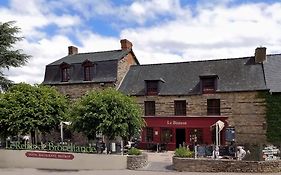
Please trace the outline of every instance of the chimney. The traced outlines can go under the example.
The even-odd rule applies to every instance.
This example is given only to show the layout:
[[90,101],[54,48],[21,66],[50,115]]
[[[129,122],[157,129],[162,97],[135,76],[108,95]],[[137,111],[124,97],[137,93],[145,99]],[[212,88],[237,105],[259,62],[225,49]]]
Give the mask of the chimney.
[[71,55],[78,54],[78,48],[74,46],[69,46],[68,49],[68,55]]
[[255,50],[255,62],[257,63],[261,63],[265,61],[266,59],[266,47],[257,47]]
[[132,49],[132,45],[133,46],[131,42],[130,41],[126,39],[121,39],[123,40],[120,40],[121,45],[121,49],[124,50]]

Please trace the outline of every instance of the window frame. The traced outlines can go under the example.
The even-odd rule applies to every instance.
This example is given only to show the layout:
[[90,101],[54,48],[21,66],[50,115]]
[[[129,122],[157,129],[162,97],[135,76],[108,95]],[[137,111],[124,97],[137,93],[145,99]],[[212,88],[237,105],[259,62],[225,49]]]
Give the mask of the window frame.
[[187,106],[186,100],[174,100],[174,115],[177,116],[186,116],[187,112],[186,111],[186,104]]
[[154,136],[154,128],[152,127],[146,127],[146,131],[145,140],[147,142],[153,142]]
[[147,116],[155,116],[155,110],[156,112],[155,107],[155,101],[144,101],[144,109],[145,107],[144,111],[144,115]]
[[221,114],[221,108],[220,99],[207,99],[207,115],[210,116],[220,116]]
[[84,81],[91,81],[93,77],[93,69],[92,71],[93,67],[93,63],[91,61],[87,60],[86,60],[82,63],[84,76]]
[[164,143],[168,143],[173,142],[173,129],[171,128],[163,127],[165,128],[160,128],[160,142]]
[[64,62],[60,65],[61,80],[61,82],[68,82],[70,79],[70,65]]
[[89,65],[85,66],[84,67],[84,81],[91,81],[92,79],[92,66],[87,66]]
[[146,95],[158,95],[159,89],[159,81],[155,80],[150,80],[148,81],[147,79],[146,84]]
[[201,91],[203,94],[214,93],[216,92],[217,88],[217,76],[202,76],[200,77]]

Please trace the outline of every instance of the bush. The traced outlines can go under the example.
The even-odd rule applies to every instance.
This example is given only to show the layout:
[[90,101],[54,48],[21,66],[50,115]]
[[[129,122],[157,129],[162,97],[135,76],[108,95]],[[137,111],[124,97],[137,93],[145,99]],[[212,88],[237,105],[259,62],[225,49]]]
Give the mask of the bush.
[[129,155],[140,155],[141,153],[141,151],[139,149],[132,147],[128,152]]
[[175,151],[175,156],[178,157],[193,157],[193,152],[188,149],[189,148],[183,147],[179,147],[181,148],[177,148]]

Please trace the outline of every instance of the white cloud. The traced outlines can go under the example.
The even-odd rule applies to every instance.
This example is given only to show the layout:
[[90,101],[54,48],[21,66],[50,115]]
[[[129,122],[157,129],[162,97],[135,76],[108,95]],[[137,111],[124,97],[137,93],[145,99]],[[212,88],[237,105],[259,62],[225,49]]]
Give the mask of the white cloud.
[[18,0],[11,0],[9,7],[4,7],[0,8],[0,21],[6,22],[9,21],[17,21],[16,25],[22,29],[22,34],[27,38],[39,38],[46,37],[45,33],[39,30],[49,25],[53,24],[59,27],[67,27],[77,25],[80,23],[79,17],[74,15],[57,15],[51,11],[48,10],[48,3],[44,0],[30,0],[26,1]]
[[42,39],[37,42],[34,42],[30,43],[26,40],[22,41],[23,42],[18,43],[17,47],[23,49],[26,54],[28,54],[32,55],[32,57],[25,66],[23,66],[19,68],[12,68],[8,71],[6,71],[6,74],[9,75],[9,78],[14,81],[17,82],[39,83],[43,82],[45,70],[45,66],[50,63],[62,57],[67,55],[67,46],[72,45],[72,43],[69,39],[64,36],[61,36],[57,35],[49,39]]
[[[11,79],[17,82],[24,81],[31,83],[39,83],[43,81],[45,68],[46,65],[66,55],[68,46],[74,43],[71,39],[75,38],[80,52],[87,52],[120,49],[120,38],[126,38],[133,42],[133,49],[140,63],[146,64],[151,63],[183,61],[220,58],[229,58],[254,55],[254,49],[258,46],[266,46],[268,53],[281,53],[281,3],[265,4],[267,3],[251,3],[232,6],[227,4],[233,0],[217,0],[213,3],[201,5],[207,0],[201,0],[196,7],[186,6],[182,6],[178,0],[137,0],[125,5],[117,5],[108,0],[103,1],[91,0],[80,1],[78,0],[67,0],[59,1],[31,0],[23,4],[21,0],[14,0],[9,8],[0,7],[0,21],[16,20],[18,26],[22,28],[25,35],[32,39],[21,42],[18,46],[33,57],[25,67],[12,69],[7,73]],[[104,36],[86,27],[91,23],[86,23],[88,19],[96,20],[96,17],[107,17],[106,22],[110,21],[122,26],[120,36]],[[59,29],[49,38],[47,32],[43,30],[50,24],[54,25]],[[138,25],[128,28],[122,28],[127,25],[132,26],[137,23]],[[165,15],[173,18],[159,19]],[[72,33],[73,38],[66,37],[68,33]],[[152,23],[148,26],[142,25],[149,21]],[[56,10],[60,10],[60,14],[55,13]],[[70,7],[76,11],[69,10]]]
[[[132,28],[123,30],[120,36],[128,38],[134,41],[137,48],[140,52],[154,52],[154,55],[158,55],[155,53],[174,54],[176,58],[179,54],[185,60],[211,59],[218,58],[228,58],[246,56],[250,56],[254,54],[255,47],[260,46],[264,46],[268,47],[268,52],[272,53],[277,51],[281,52],[281,29],[280,31],[281,25],[280,21],[281,3],[269,4],[259,3],[261,4],[245,4],[232,7],[223,6],[205,7],[198,8],[194,16],[187,15],[184,17],[171,21],[165,22],[146,28]],[[154,63],[159,59],[152,58],[141,58],[141,63]]]

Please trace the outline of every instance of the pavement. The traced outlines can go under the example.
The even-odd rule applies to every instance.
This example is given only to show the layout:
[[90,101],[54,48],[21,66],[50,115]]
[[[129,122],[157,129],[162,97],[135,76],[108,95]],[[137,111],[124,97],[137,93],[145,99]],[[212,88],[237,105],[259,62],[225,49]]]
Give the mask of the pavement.
[[153,152],[143,152],[148,155],[148,165],[145,167],[137,170],[140,171],[152,171],[165,172],[169,172],[174,171],[172,165],[172,158],[174,154],[174,151],[169,151],[165,152],[161,152],[159,153]]

